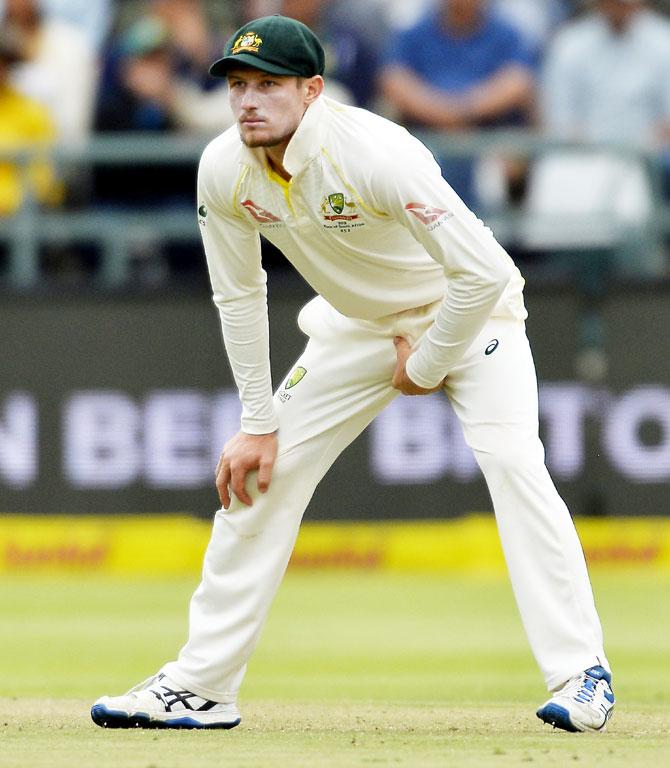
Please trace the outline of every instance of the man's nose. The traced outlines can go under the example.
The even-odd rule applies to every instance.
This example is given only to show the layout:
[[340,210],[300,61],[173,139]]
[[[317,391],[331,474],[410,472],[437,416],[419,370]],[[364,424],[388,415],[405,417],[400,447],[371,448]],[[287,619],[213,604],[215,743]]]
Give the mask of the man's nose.
[[240,103],[242,108],[248,110],[257,108],[257,96],[254,90],[250,88],[246,88],[244,94]]

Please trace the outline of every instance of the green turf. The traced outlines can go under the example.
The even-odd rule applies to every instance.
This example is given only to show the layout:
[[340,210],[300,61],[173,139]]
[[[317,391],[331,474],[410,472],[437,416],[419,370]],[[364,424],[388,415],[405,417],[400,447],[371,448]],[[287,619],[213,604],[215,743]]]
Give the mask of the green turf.
[[88,721],[90,701],[103,693],[118,693],[145,677],[173,655],[185,638],[185,614],[194,580],[133,582],[107,579],[4,579],[0,584],[0,695],[0,767],[201,768],[221,765],[259,767],[435,766],[604,765],[612,768],[670,764],[670,616],[667,609],[670,575],[613,572],[596,576],[594,584],[615,674],[618,709],[607,735],[570,735],[542,726],[533,713],[546,694],[528,649],[506,580],[395,574],[290,574],[284,582],[259,647],[251,663],[241,698],[243,725],[229,733],[103,731]]

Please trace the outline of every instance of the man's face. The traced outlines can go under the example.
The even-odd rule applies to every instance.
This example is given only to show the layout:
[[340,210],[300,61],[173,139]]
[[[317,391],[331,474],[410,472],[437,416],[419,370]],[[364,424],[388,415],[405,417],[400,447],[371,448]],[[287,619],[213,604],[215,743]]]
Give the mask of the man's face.
[[31,24],[36,22],[39,18],[40,14],[39,7],[36,0],[5,0],[5,18],[20,24]]
[[299,125],[310,100],[308,96],[308,85],[310,81],[292,76],[274,75],[250,68],[235,68],[228,71],[228,78],[231,108],[237,121],[242,141],[249,147],[271,147],[288,142]]
[[443,0],[442,4],[443,12],[449,26],[457,30],[469,30],[475,27],[480,23],[485,5],[485,0]]
[[308,25],[316,24],[320,13],[324,4],[323,0],[283,0],[280,11],[282,15],[297,19]]
[[644,5],[644,2],[635,0],[628,2],[620,0],[599,0],[598,6],[600,11],[615,28],[624,28],[629,22],[641,9]]

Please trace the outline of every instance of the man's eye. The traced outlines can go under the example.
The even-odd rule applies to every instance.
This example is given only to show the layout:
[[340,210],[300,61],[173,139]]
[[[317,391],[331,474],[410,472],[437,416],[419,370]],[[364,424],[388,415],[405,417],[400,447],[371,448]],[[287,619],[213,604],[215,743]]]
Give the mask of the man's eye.
[[267,80],[263,82],[263,85],[266,87],[271,87],[275,85],[276,85],[276,81],[268,80]]

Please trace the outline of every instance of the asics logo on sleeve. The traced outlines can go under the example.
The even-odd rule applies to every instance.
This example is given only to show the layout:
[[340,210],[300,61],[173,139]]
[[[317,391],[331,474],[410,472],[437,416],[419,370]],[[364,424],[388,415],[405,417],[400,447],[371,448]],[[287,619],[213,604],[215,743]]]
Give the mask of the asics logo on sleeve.
[[499,339],[492,339],[487,346],[484,353],[487,356],[491,355],[497,348],[499,344]]

